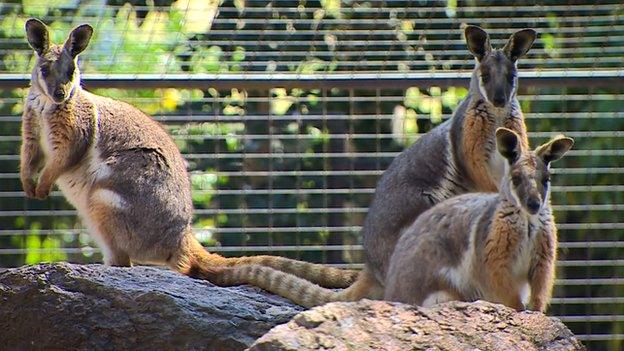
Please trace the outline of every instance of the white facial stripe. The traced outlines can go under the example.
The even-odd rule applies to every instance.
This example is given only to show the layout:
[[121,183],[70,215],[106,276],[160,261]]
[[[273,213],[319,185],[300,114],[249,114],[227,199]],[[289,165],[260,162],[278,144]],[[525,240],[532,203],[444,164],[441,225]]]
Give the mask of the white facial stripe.
[[488,97],[486,93],[485,87],[483,85],[482,76],[481,78],[481,73],[478,73],[478,87],[481,94],[487,102],[491,104],[491,102]]

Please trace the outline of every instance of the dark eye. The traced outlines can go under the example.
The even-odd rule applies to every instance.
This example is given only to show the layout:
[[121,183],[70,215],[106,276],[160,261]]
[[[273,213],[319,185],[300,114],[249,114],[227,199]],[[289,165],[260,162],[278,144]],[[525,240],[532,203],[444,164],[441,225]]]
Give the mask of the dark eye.
[[483,83],[487,83],[488,82],[490,78],[489,74],[483,73],[481,75],[481,79]]
[[75,70],[71,69],[67,71],[67,78],[71,80],[73,76],[74,72],[74,71]]
[[48,76],[49,74],[49,68],[47,67],[41,67],[40,70],[41,74],[44,78]]
[[511,181],[512,179],[512,182],[514,186],[518,186],[521,182],[521,177],[517,175],[513,175]]

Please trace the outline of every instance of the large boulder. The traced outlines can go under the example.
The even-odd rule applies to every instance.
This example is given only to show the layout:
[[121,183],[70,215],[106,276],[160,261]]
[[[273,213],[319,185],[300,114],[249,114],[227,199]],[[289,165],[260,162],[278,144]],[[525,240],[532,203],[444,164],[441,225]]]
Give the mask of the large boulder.
[[116,268],[99,265],[78,265],[60,263],[30,266],[0,271],[0,350],[194,350],[198,349],[221,350],[242,350],[274,326],[287,322],[302,309],[280,298],[250,287],[218,288],[204,281],[192,279],[172,271],[151,267]]
[[356,303],[332,303],[303,312],[294,317],[289,323],[275,327],[251,346],[250,351],[268,350],[273,351],[340,350],[435,350],[458,351],[464,350],[521,351],[543,350],[547,351],[584,350],[583,346],[560,321],[536,312],[526,312],[518,313],[504,306],[481,301],[475,303],[453,302],[439,305],[432,308],[421,308],[403,304],[378,301],[363,300]]

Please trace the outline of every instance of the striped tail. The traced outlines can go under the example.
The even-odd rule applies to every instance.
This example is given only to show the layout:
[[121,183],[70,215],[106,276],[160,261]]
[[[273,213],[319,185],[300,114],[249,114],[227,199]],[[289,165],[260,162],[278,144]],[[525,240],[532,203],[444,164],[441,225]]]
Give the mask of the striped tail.
[[255,256],[235,258],[228,258],[206,251],[203,247],[195,238],[189,229],[182,242],[179,251],[174,254],[167,260],[167,264],[174,269],[184,274],[195,277],[208,277],[214,272],[224,267],[233,267],[254,264],[271,268],[285,272],[328,288],[346,288],[355,282],[360,272],[352,270],[344,270],[306,262],[275,256]]
[[219,286],[229,286],[245,284],[249,284],[254,285],[277,295],[287,298],[295,303],[308,308],[324,304],[329,302],[344,301],[356,301],[365,297],[380,298],[380,296],[371,296],[372,291],[368,279],[364,278],[358,279],[355,284],[346,289],[336,291],[319,286],[299,277],[271,268],[255,264],[249,265],[242,265],[230,267],[222,267],[212,270],[209,275],[202,277]]
[[327,288],[345,288],[351,286],[356,280],[360,271],[333,268],[324,265],[305,262],[282,257],[272,256],[249,256],[251,257],[227,258],[225,265],[232,267],[240,265],[258,265],[272,268],[298,277]]

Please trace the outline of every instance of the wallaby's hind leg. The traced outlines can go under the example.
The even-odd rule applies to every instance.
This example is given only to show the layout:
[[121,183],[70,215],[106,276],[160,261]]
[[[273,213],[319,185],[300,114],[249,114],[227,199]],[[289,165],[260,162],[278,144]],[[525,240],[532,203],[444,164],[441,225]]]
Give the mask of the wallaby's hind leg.
[[348,301],[357,301],[363,298],[366,298],[375,300],[379,300],[383,299],[384,295],[384,288],[377,280],[371,272],[366,268],[362,271],[361,271],[357,279],[348,289]]
[[89,208],[89,217],[87,221],[87,226],[89,230],[89,234],[97,241],[104,257],[104,263],[109,266],[118,266],[127,267],[131,266],[131,261],[128,253],[118,246],[118,242],[122,242],[125,240],[118,238],[120,231],[124,230],[123,227],[117,225],[117,220],[114,209],[109,202],[102,201],[102,197],[98,197],[97,190],[91,198],[91,202]]
[[114,266],[127,267],[131,266],[131,261],[129,257],[125,252],[121,251],[112,251],[112,252],[108,254],[104,257],[104,261],[105,265],[110,266]]

